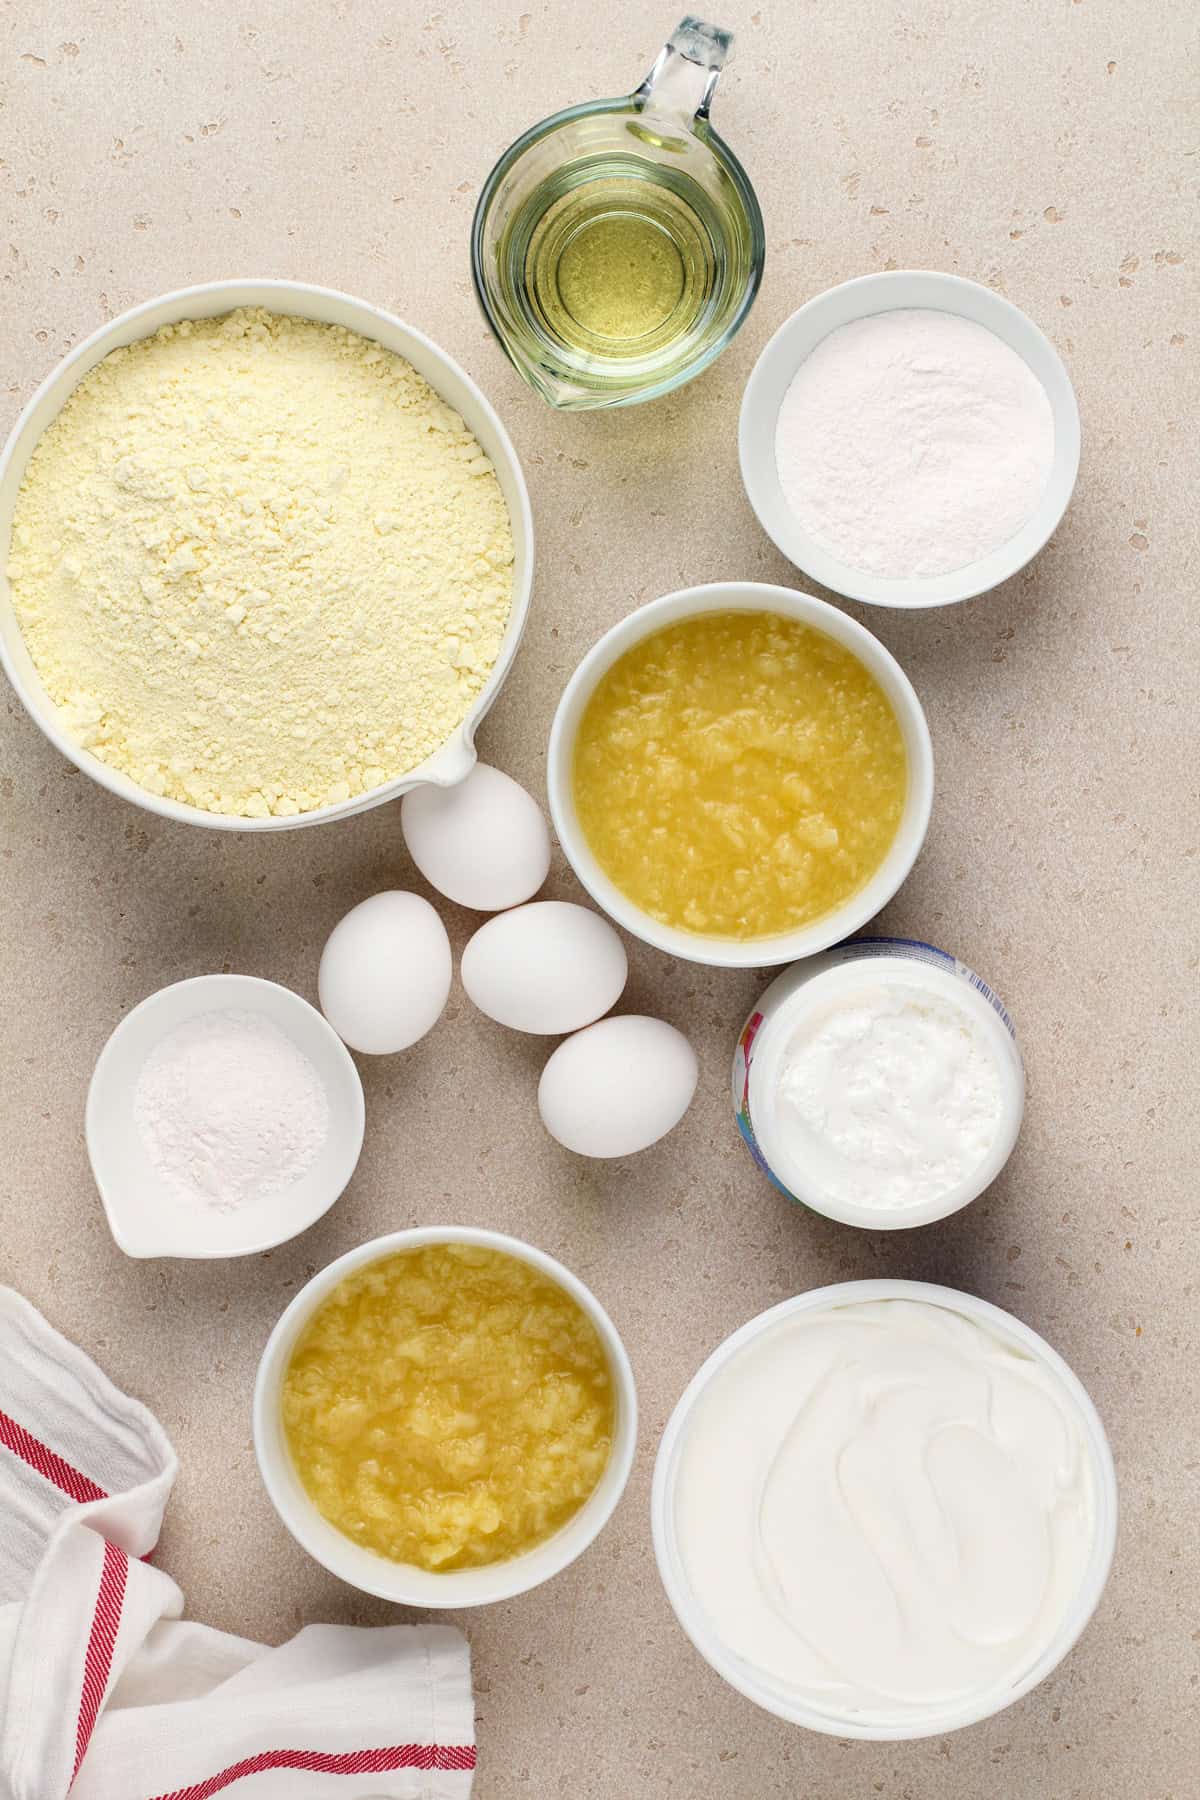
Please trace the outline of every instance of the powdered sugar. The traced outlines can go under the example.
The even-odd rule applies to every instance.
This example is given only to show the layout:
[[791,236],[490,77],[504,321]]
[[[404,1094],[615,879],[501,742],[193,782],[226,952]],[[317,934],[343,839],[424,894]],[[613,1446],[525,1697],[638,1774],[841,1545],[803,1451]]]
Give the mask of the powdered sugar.
[[854,569],[893,579],[931,577],[963,568],[1007,541],[1031,517],[1046,484],[1054,455],[1054,423],[1047,392],[1022,358],[990,330],[955,314],[929,309],[897,309],[856,320],[828,334],[801,364],[784,398],[776,425],[775,452],[781,489],[796,519],[824,548]]
[[175,1028],[153,1050],[139,1074],[134,1096],[134,1117],[146,1153],[170,1190],[183,1200],[227,1210],[292,1186],[312,1165],[329,1135],[329,1104],[322,1080],[308,1058],[269,1018],[253,1012],[232,1010],[198,1015]]

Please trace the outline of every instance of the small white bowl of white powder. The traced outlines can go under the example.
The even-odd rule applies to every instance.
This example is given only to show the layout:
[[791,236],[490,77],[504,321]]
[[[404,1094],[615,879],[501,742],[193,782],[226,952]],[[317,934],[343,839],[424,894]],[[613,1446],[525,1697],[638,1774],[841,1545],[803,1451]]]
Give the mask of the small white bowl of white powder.
[[251,976],[224,974],[198,977],[163,988],[140,1003],[116,1028],[97,1061],[86,1103],[86,1137],[92,1168],[114,1239],[129,1256],[204,1258],[259,1253],[291,1238],[323,1216],[349,1182],[362,1146],[365,1118],[362,1084],[352,1057],[320,1013],[291,989]]
[[762,352],[746,389],[740,416],[739,445],[744,487],[762,526],[787,558],[824,586],[856,600],[899,607],[925,607],[961,601],[989,590],[1016,573],[1041,550],[1062,519],[1075,485],[1080,449],[1079,414],[1069,375],[1048,338],[1012,303],[982,285],[938,272],[896,271],[854,279],[814,298],[786,320]]

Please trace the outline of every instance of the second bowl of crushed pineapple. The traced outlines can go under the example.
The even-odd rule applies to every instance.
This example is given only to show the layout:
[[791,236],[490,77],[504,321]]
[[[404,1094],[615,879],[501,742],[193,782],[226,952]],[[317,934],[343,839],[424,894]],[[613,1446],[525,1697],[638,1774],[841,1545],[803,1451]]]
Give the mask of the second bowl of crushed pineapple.
[[360,1245],[315,1275],[287,1306],[267,1343],[258,1371],[253,1410],[254,1447],[266,1489],[283,1523],[308,1553],[349,1585],[397,1603],[427,1609],[467,1607],[511,1598],[558,1574],[587,1548],[616,1508],[630,1474],[637,1434],[636,1390],[628,1357],[608,1314],[581,1281],[548,1255],[518,1240],[478,1228],[432,1226],[401,1231]]
[[648,603],[612,627],[583,659],[562,694],[550,735],[547,776],[550,810],[564,852],[588,893],[620,926],[670,955],[708,965],[746,967],[787,963],[823,950],[859,929],[890,900],[908,875],[924,842],[933,796],[933,751],[924,711],[903,668],[876,637],[838,608],[798,591],[759,583],[731,582],[692,587]]

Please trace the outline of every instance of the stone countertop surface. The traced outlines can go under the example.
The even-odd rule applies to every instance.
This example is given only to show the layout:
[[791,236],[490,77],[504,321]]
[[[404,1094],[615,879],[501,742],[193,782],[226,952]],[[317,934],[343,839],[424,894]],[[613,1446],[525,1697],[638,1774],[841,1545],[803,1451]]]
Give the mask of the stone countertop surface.
[[[310,1562],[278,1524],[257,1477],[248,1427],[252,1374],[271,1323],[306,1276],[365,1237],[416,1222],[476,1222],[520,1234],[559,1256],[596,1290],[623,1334],[639,1377],[643,1414],[637,1469],[616,1519],[574,1568],[536,1593],[466,1618],[478,1700],[479,1800],[701,1797],[705,1800],[984,1800],[1000,1792],[1027,1800],[1188,1800],[1197,1793],[1197,1142],[1196,464],[1200,147],[1193,9],[1184,0],[750,1],[719,16],[738,33],[714,117],[758,186],[769,242],[763,291],[741,336],[702,380],[654,405],[604,416],[557,416],[520,383],[485,330],[470,285],[467,239],[474,198],[494,158],[527,124],[562,105],[634,86],[676,19],[624,0],[597,14],[578,0],[420,7],[405,0],[18,1],[0,21],[4,425],[62,353],[114,313],[170,287],[243,273],[306,279],[365,296],[431,333],[476,376],[507,422],[528,475],[540,540],[534,608],[517,665],[481,735],[482,754],[542,794],[547,727],[564,680],[596,635],[636,604],[679,586],[728,576],[805,585],[758,529],[737,474],[736,408],[758,350],[796,305],[839,280],[882,268],[936,267],[986,282],[1026,309],[1060,347],[1078,390],[1085,445],[1075,502],[1052,542],[1026,573],[973,604],[920,615],[855,608],[904,663],[928,711],[938,763],[938,799],[924,856],[880,924],[946,945],[990,980],[1016,1015],[1030,1076],[1026,1126],[1004,1176],[965,1213],[924,1231],[869,1235],[809,1217],[757,1175],[733,1126],[727,1084],[735,1035],[766,977],[677,964],[633,942],[625,1009],[658,1013],[687,1031],[701,1054],[701,1090],[683,1126],[648,1154],[612,1165],[572,1160],[539,1129],[533,1096],[546,1045],[490,1025],[455,990],[444,1022],[409,1054],[361,1063],[370,1122],[357,1178],[323,1222],[274,1254],[218,1264],[127,1261],[110,1240],[84,1155],[83,1102],[95,1055],[122,1014],[158,985],[214,969],[252,971],[314,994],[323,937],[349,906],[383,886],[416,886],[392,806],[317,831],[231,836],[169,824],[110,797],[51,750],[6,688],[0,708],[1,1273],[161,1418],[183,1461],[159,1556],[200,1620],[278,1642],[305,1621],[394,1619]],[[1088,1386],[1112,1435],[1124,1518],[1112,1582],[1082,1643],[1041,1687],[992,1721],[941,1740],[875,1746],[810,1735],[760,1713],[709,1672],[675,1623],[654,1570],[647,1502],[656,1441],[685,1382],[722,1336],[786,1294],[835,1280],[884,1274],[941,1281],[993,1299],[1047,1336]],[[579,896],[558,855],[547,894]],[[470,917],[443,906],[458,950]]]

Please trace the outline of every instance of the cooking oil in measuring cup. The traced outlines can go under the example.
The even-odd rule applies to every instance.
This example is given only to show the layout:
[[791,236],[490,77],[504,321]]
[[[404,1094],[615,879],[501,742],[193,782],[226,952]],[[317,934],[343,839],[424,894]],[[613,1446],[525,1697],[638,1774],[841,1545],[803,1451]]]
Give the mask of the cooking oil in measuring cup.
[[720,227],[702,190],[684,178],[670,183],[640,157],[611,156],[563,170],[536,189],[509,227],[506,271],[516,308],[527,310],[530,325],[570,351],[621,362],[667,350],[692,334],[719,290]]
[[566,409],[627,404],[666,391],[700,371],[730,339],[755,296],[762,265],[762,228],[756,200],[741,167],[708,126],[708,106],[729,42],[728,33],[685,19],[636,94],[555,114],[513,146],[492,173],[477,210],[472,248],[476,283],[488,319],[515,366],[553,404]]

